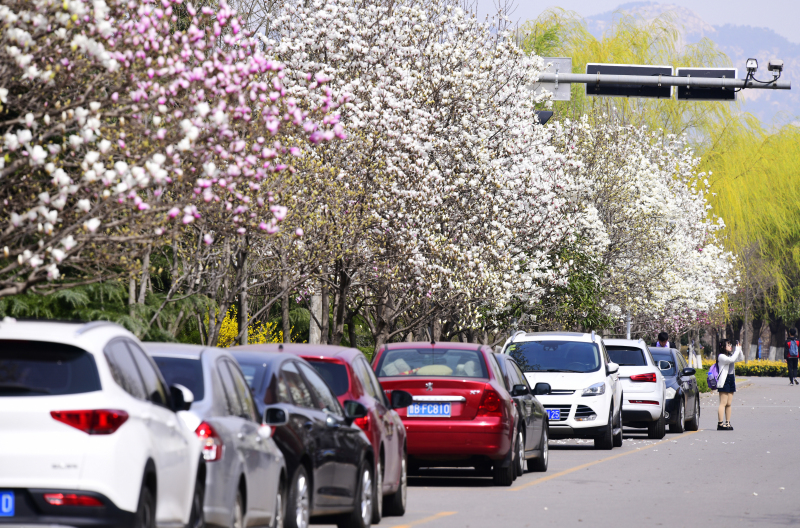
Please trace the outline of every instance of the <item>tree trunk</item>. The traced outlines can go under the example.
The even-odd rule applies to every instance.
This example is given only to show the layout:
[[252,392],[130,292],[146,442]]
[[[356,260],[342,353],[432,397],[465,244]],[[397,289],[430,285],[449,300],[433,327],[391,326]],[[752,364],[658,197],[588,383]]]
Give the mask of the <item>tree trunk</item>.
[[783,352],[784,348],[783,343],[785,335],[785,325],[781,317],[776,317],[772,316],[769,325],[771,334],[770,338],[769,359],[772,360],[783,360],[784,358]]
[[241,261],[240,268],[241,278],[239,286],[239,303],[238,318],[239,340],[239,345],[247,345],[249,340],[249,310],[248,287],[247,281],[248,277],[247,266],[247,250],[245,249],[240,253]]
[[281,281],[281,290],[286,292],[282,295],[281,304],[282,318],[283,340],[284,343],[291,343],[291,324],[289,314],[289,302],[288,279],[288,275],[283,275]]
[[151,250],[149,247],[143,258],[142,265],[141,278],[138,301],[137,300],[138,304],[144,304],[147,290],[147,283],[149,279],[150,256]]
[[321,295],[317,294],[311,296],[310,310],[311,314],[309,325],[309,344],[319,344],[321,341],[321,323],[322,325]]
[[323,283],[321,286],[321,319],[320,344],[329,344],[329,298],[327,285]]
[[340,345],[344,332],[345,317],[347,310],[347,303],[349,288],[351,280],[347,272],[340,268],[338,275],[338,289],[335,301],[334,324],[331,340],[331,344],[336,346]]
[[134,315],[134,306],[136,302],[136,279],[132,276],[129,283],[129,314],[132,318]]
[[358,348],[357,344],[356,321],[356,313],[349,311],[347,323],[348,329],[348,338],[350,342],[350,346],[353,348]]
[[755,359],[757,357],[758,347],[758,340],[761,334],[763,326],[763,320],[760,318],[751,321],[751,333],[749,349],[750,353],[751,359]]

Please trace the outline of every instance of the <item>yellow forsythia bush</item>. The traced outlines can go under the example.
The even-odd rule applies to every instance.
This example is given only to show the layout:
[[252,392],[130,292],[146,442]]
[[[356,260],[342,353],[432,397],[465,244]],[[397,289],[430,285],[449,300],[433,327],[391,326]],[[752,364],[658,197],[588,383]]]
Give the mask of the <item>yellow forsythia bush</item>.
[[[751,360],[746,363],[742,362],[736,363],[735,370],[737,376],[742,376],[784,377],[788,375],[788,369],[786,363],[782,361],[758,360]],[[703,359],[703,365],[704,369],[708,369],[716,362],[713,360]]]
[[[276,323],[268,323],[258,322],[248,326],[248,344],[280,343],[283,342],[283,331],[278,329]],[[217,346],[222,347],[229,347],[234,345],[239,332],[238,325],[238,315],[236,307],[232,306],[226,315],[222,322]]]

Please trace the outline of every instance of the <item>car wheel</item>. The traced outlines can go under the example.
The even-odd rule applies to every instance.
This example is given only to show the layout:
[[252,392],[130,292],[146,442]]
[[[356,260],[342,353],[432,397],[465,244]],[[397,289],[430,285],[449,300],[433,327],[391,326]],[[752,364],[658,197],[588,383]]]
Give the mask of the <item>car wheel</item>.
[[648,438],[653,439],[661,439],[665,437],[666,431],[666,421],[664,415],[663,408],[661,414],[657,421],[648,424]]
[[285,485],[284,480],[282,477],[277,490],[274,512],[273,510],[273,520],[269,528],[284,528],[285,491]]
[[150,489],[143,485],[141,491],[134,524],[134,528],[156,528],[155,517],[156,501]]
[[372,524],[377,524],[381,521],[382,515],[382,506],[383,502],[382,497],[383,475],[383,467],[379,459],[375,472],[372,511],[372,518],[371,520]]
[[623,437],[622,416],[620,410],[618,421],[618,433],[613,434],[613,447],[622,447],[623,443]]
[[513,482],[516,476],[515,462],[514,458],[515,458],[516,445],[512,444],[510,453],[512,458],[507,467],[503,467],[502,461],[497,461],[493,467],[493,481],[496,486],[510,486]]
[[613,406],[609,412],[609,416],[607,424],[603,430],[601,436],[594,438],[594,445],[596,449],[611,450],[613,447]]
[[204,510],[203,512],[204,501],[205,485],[204,480],[198,475],[195,486],[192,502],[188,528],[204,528],[205,524],[204,519]]
[[307,528],[309,524],[310,514],[310,501],[309,480],[304,466],[299,466],[295,472],[288,490],[286,509],[284,524],[286,528]]
[[406,508],[407,492],[407,456],[404,451],[401,461],[401,469],[400,480],[398,488],[394,493],[385,497],[383,501],[384,503],[383,509],[386,516],[403,516]]
[[677,415],[675,423],[670,424],[670,433],[677,433],[679,434],[684,432],[685,418],[685,405],[682,397],[679,402],[678,417]]
[[232,528],[244,528],[244,524],[243,520],[244,514],[244,503],[241,491],[241,489],[237,489],[236,497],[235,502],[233,513],[233,519]]
[[700,410],[699,397],[695,397],[695,411],[692,418],[686,424],[686,430],[691,431],[698,431],[699,429]]
[[549,449],[547,424],[545,422],[542,436],[540,454],[540,456],[534,459],[529,459],[527,462],[528,471],[547,472],[549,453]]
[[519,431],[517,441],[517,458],[515,466],[516,477],[522,476],[524,474],[525,464],[525,448],[524,437],[522,431]]
[[374,485],[371,464],[366,460],[361,463],[357,476],[358,480],[356,484],[356,499],[352,513],[343,515],[337,524],[338,528],[370,528],[373,511],[374,498],[373,493]]

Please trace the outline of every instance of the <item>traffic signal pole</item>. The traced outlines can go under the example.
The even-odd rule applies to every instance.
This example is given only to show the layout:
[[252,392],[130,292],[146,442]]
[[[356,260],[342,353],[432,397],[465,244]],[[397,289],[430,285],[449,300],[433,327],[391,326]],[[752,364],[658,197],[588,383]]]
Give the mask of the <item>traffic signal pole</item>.
[[606,85],[671,86],[679,86],[703,88],[752,89],[791,90],[791,82],[787,80],[777,80],[760,82],[752,79],[737,79],[697,77],[657,76],[594,74],[555,73],[544,72],[539,75],[538,83],[566,83]]

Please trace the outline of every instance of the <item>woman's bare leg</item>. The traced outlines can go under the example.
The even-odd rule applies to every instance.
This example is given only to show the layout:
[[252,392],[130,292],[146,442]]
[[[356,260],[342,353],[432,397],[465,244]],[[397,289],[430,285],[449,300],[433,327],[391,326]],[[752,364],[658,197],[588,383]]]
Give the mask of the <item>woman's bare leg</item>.
[[727,396],[725,408],[726,421],[729,422],[731,417],[732,407],[733,393],[727,393],[726,396]]
[[719,400],[720,402],[718,410],[718,421],[723,422],[725,418],[725,413],[727,397],[728,393],[723,392],[719,392]]

